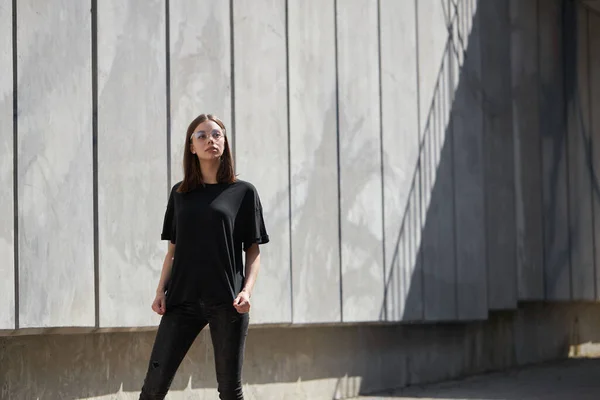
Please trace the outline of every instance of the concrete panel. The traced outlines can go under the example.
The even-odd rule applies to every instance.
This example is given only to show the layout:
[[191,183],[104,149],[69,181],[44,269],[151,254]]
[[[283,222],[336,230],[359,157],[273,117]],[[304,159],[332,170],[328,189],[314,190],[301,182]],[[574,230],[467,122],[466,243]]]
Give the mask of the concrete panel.
[[[455,195],[455,228],[457,303],[458,320],[486,319],[488,314],[487,297],[486,245],[484,189],[483,115],[481,89],[477,83],[482,81],[482,56],[481,31],[489,19],[504,20],[501,10],[494,10],[489,3],[478,9],[476,0],[460,0],[453,26],[460,39],[453,37],[451,57],[454,89],[452,108],[454,191]],[[485,12],[492,8],[492,14],[489,18]]]
[[0,300],[2,304],[0,315],[0,329],[15,329],[15,318],[14,233],[13,172],[13,74],[12,29],[12,3],[3,1],[0,5],[0,68],[3,72],[0,76],[0,185],[3,189],[0,193],[0,260],[3,260],[0,264]]
[[[544,296],[543,289],[543,266],[544,260],[542,190],[542,168],[540,137],[539,67],[537,57],[537,31],[536,23],[537,3],[533,0],[520,1],[511,0],[510,6],[513,31],[511,36],[512,78],[512,98],[515,169],[515,193],[517,256],[517,270],[518,300],[542,300]],[[505,298],[506,306],[514,306],[515,298]]]
[[454,320],[457,316],[456,287],[456,266],[454,234],[455,230],[454,205],[454,176],[452,154],[452,130],[449,117],[453,99],[456,75],[452,71],[448,44],[449,33],[446,27],[446,20],[449,16],[446,2],[426,0],[417,2],[419,86],[419,103],[421,152],[419,156],[420,162],[420,180],[422,239],[421,252],[423,267],[423,278],[424,318],[429,321]]
[[381,0],[380,5],[381,77],[382,132],[384,195],[385,266],[386,278],[386,309],[387,321],[414,321],[422,319],[423,306],[422,289],[422,270],[418,254],[421,242],[419,221],[418,170],[419,143],[417,89],[418,91],[417,68],[416,11],[414,2],[399,2],[395,0]]
[[[518,17],[530,21],[525,9],[517,13],[515,18],[511,21],[510,0],[491,1],[480,4],[482,67],[482,86],[484,102],[484,144],[486,207],[485,225],[486,231],[488,309],[511,309],[517,305],[517,287],[515,189],[515,170],[511,78],[511,44],[514,51],[520,52],[515,56],[522,57],[521,45],[531,42],[537,35],[535,24],[525,38]],[[525,1],[535,6],[535,2]],[[515,28],[511,33],[511,23]]]
[[600,15],[594,13],[590,13],[588,22],[589,27],[590,87],[591,138],[593,149],[592,153],[593,167],[594,167],[592,184],[594,232],[595,261],[596,299],[600,299],[600,263]]
[[188,124],[200,113],[211,113],[223,120],[228,131],[231,146],[233,146],[233,129],[231,117],[231,58],[230,11],[229,2],[216,0],[178,0],[169,2],[170,64],[171,166],[171,180],[173,184],[183,179],[183,148],[189,144],[186,135]]
[[594,248],[592,202],[592,183],[590,151],[590,109],[589,105],[588,38],[587,10],[578,6],[565,13],[565,34],[567,57],[565,57],[565,65],[567,113],[567,129],[569,208],[569,226],[571,249],[571,278],[572,300],[594,300],[595,296]]
[[236,135],[237,171],[241,179],[252,182],[257,188],[261,197],[266,225],[273,242],[262,247],[261,254],[261,269],[253,296],[252,323],[290,322],[292,317],[291,300],[289,165],[286,53],[286,31],[285,0],[243,0],[233,2],[234,36],[234,55],[236,65],[243,66],[235,69],[235,125],[240,134]]
[[337,322],[341,321],[340,282],[338,173],[336,153],[337,149],[336,94],[336,83],[334,5],[334,0],[290,0],[288,4],[290,143],[293,150],[290,154],[291,173],[292,227],[293,319],[294,323],[326,322]]
[[384,287],[382,199],[380,109],[378,35],[378,14],[377,3],[369,0],[351,0],[337,3],[338,77],[340,188],[341,198],[342,280],[342,316],[344,321],[368,321],[382,319],[384,312],[383,295]]
[[417,10],[418,46],[419,95],[419,125],[422,136],[429,118],[429,114],[432,107],[437,83],[445,56],[448,39],[448,31],[446,23],[449,16],[448,0],[417,0],[416,5]]
[[161,0],[103,1],[98,3],[98,158],[99,310],[101,327],[155,325],[159,318],[150,308],[159,278],[167,245],[160,242],[160,231],[167,201],[166,100],[165,9]]
[[[538,26],[539,60],[529,66],[533,72],[539,64],[539,86],[535,85],[521,92],[525,96],[529,93],[540,93],[539,101],[534,97],[528,98],[518,107],[514,107],[515,121],[527,121],[527,124],[515,131],[515,135],[525,132],[540,132],[542,147],[542,174],[544,253],[545,296],[547,300],[569,300],[571,296],[569,245],[566,138],[565,130],[563,84],[563,57],[561,44],[562,30],[561,0],[551,0],[538,9]],[[537,74],[533,73],[525,76],[523,80],[524,85],[538,82]],[[524,153],[530,161],[532,154]],[[519,4],[519,0],[514,0],[513,6]],[[524,54],[536,54],[532,50]],[[513,73],[513,79],[518,75]],[[531,167],[536,168],[532,162]]]
[[92,124],[91,16],[89,3],[73,0],[46,2],[25,0],[17,2],[18,98],[18,171],[19,315],[20,327],[93,326],[95,309],[94,288]]

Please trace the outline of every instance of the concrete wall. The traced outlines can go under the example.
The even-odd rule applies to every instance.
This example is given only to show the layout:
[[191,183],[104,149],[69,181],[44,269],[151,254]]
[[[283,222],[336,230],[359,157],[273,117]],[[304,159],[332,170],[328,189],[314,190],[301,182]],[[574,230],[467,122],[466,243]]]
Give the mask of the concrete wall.
[[[457,318],[454,296],[458,289],[465,308],[472,293],[485,298],[482,247],[467,244],[484,238],[479,217],[468,215],[473,206],[483,215],[482,183],[471,183],[471,165],[458,163],[458,184],[479,194],[474,203],[458,199],[457,213],[473,221],[457,233],[458,276],[454,271],[454,244],[435,232],[454,232],[454,205],[431,197],[441,210],[427,217],[428,191],[433,189],[442,146],[447,156],[479,145],[478,129],[472,128],[452,148],[445,145],[444,132],[451,125],[451,106],[463,61],[451,53],[453,39],[445,34],[445,23],[453,23],[461,39],[470,36],[477,3],[470,1],[448,14],[447,3],[349,1],[343,2],[265,0],[225,2],[60,2],[38,11],[30,1],[3,5],[2,63],[15,74],[2,74],[2,181],[7,189],[2,198],[2,263],[4,312],[0,328],[22,334],[52,328],[104,329],[155,326],[159,319],[149,311],[165,245],[157,239],[169,187],[181,177],[181,157],[187,123],[200,111],[220,114],[228,124],[240,178],[252,181],[261,193],[272,242],[263,249],[263,267],[254,298],[253,324],[388,321]],[[454,193],[451,168],[442,167],[441,193]],[[461,318],[486,318],[485,301],[475,310],[461,310]],[[464,98],[461,112],[467,115],[476,98]],[[429,218],[429,232],[421,249],[421,228]],[[471,124],[456,117],[456,131]],[[421,154],[419,142],[428,141],[428,153]],[[436,32],[422,28],[435,22]]]
[[[157,239],[169,187],[181,177],[181,157],[187,123],[200,111],[221,114],[228,124],[240,177],[254,182],[261,194],[272,242],[264,247],[263,266],[254,299],[253,324],[483,320],[490,310],[516,308],[519,300],[596,300],[596,239],[598,196],[594,135],[599,107],[595,12],[569,1],[505,0],[486,2],[332,0],[303,2],[278,0],[220,2],[66,2],[40,10],[27,1],[2,5],[1,63],[14,74],[2,74],[2,137],[2,236],[3,308],[0,329],[11,330],[79,327],[93,329],[155,326],[159,319],[148,310],[166,246]],[[202,16],[191,24],[189,15]]]
[[[245,379],[250,398],[331,398],[567,356],[568,345],[597,340],[589,331],[595,306],[547,305],[551,302],[593,302],[599,299],[600,233],[600,14],[569,0],[356,0],[114,1],[57,0],[46,5],[28,0],[0,4],[0,70],[13,72],[0,75],[0,203],[0,334],[11,336],[0,341],[2,398],[131,398],[140,385],[153,336],[152,329],[159,320],[149,309],[166,245],[158,240],[169,187],[181,178],[181,160],[186,124],[200,112],[218,113],[227,123],[240,178],[252,181],[261,194],[272,242],[263,247],[263,265],[256,288]],[[176,379],[174,399],[213,388],[210,347],[203,333]],[[76,336],[19,335],[84,332]],[[546,305],[523,306],[532,300]]]
[[[13,110],[13,78],[11,73],[3,73],[0,77],[0,186],[4,188],[0,193],[0,261],[0,273],[3,278],[0,284],[0,299],[6,303],[0,310],[0,329],[13,329],[15,325],[15,297],[14,236],[14,198],[13,193],[14,181],[14,161],[13,120],[12,116]],[[13,63],[12,28],[12,14],[10,5],[4,1],[0,6],[0,70],[5,71],[11,71]]]

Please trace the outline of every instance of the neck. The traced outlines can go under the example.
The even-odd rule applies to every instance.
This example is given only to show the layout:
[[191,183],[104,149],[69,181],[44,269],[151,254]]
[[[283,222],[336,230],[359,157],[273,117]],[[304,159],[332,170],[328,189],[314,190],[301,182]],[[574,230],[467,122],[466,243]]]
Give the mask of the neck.
[[208,184],[213,184],[217,183],[217,174],[220,164],[218,160],[210,161],[200,160],[200,164],[202,177],[203,181]]

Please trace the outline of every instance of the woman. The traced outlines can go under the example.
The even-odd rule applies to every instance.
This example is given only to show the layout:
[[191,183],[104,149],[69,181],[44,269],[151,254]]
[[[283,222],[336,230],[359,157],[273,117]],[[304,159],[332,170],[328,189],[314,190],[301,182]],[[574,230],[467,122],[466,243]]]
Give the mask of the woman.
[[[187,130],[183,160],[184,168],[184,179],[172,188],[166,210],[161,238],[169,243],[152,309],[162,316],[152,352],[140,399],[163,399],[182,360],[200,331],[208,324],[213,344],[219,395],[222,400],[243,399],[241,377],[245,341],[248,331],[250,300],[260,263],[259,245],[269,241],[263,218],[260,199],[254,185],[235,178],[232,157],[224,124],[215,116],[202,114],[193,120]],[[242,249],[245,253],[245,264],[242,258]]]

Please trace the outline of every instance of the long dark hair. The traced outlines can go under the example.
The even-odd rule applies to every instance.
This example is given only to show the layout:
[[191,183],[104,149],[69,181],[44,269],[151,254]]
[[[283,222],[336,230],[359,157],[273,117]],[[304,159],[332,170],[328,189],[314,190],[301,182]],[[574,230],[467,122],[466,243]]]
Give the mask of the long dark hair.
[[210,114],[201,114],[194,119],[189,125],[186,134],[183,161],[184,178],[181,184],[177,190],[180,193],[186,193],[196,188],[204,183],[202,177],[200,163],[196,155],[192,154],[190,146],[191,136],[194,131],[199,125],[208,120],[215,122],[222,130],[224,137],[225,143],[220,165],[217,174],[217,183],[231,183],[235,181],[235,175],[232,155],[229,144],[225,126],[221,120],[215,116]]

